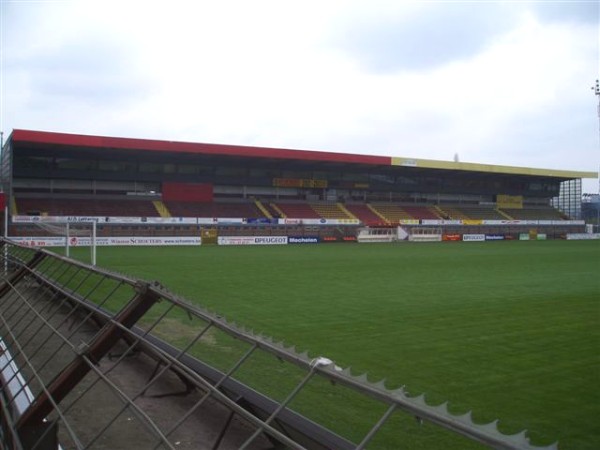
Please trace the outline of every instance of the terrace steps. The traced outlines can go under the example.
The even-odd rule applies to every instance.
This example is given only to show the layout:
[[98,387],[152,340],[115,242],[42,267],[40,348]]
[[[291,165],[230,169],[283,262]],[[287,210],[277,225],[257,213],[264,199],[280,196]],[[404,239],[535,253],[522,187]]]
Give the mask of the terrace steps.
[[328,219],[339,219],[344,220],[353,218],[344,207],[342,210],[340,203],[311,203],[310,206],[321,218]]
[[270,219],[274,218],[273,217],[269,211],[258,199],[254,199],[254,202],[257,208],[263,213],[266,218]]
[[277,212],[280,217],[285,218],[287,217],[285,213],[274,203],[270,203],[270,207]]
[[353,219],[358,220],[356,216],[349,211],[342,203],[337,203],[338,207],[350,218]]
[[371,211],[377,216],[386,224],[390,224],[390,221],[382,214],[369,203],[368,202],[367,206],[369,209]]
[[444,207],[443,211],[447,217],[448,217],[452,220],[471,220],[472,218],[459,209],[458,208],[450,207]]
[[444,219],[446,217],[446,213],[437,205],[433,205],[432,208],[435,212],[435,214],[439,216],[441,218],[439,219]]
[[154,200],[152,203],[161,217],[171,217],[171,214],[165,204],[160,200]]
[[384,217],[387,222],[392,223],[398,223],[402,220],[411,220],[414,218],[399,206],[394,204],[374,204],[373,207]]

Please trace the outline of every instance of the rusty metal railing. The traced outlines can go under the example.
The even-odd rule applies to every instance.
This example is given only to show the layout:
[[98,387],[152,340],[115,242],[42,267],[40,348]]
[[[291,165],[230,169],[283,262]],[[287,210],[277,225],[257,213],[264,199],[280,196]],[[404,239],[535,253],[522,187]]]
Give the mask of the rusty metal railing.
[[[314,357],[237,326],[176,296],[157,283],[146,282],[75,261],[44,250],[20,246],[6,240],[1,242],[0,325],[1,443],[7,448],[41,449],[110,447],[115,448],[224,448],[357,449],[367,448],[379,434],[397,435],[399,416],[428,423],[497,449],[535,449],[524,432],[510,436],[501,433],[494,422],[483,425],[474,423],[470,414],[454,416],[445,405],[430,406],[422,396],[412,397],[403,388],[388,390],[383,382],[371,384],[365,376],[357,377],[325,357]],[[353,405],[369,405],[362,411],[348,411]],[[556,449],[556,444],[542,448]]]

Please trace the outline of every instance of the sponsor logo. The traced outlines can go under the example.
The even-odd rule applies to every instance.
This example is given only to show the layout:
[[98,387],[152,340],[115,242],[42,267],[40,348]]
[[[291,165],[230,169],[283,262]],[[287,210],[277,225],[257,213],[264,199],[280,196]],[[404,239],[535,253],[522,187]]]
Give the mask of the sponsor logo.
[[445,234],[442,236],[442,240],[445,241],[460,241],[462,238],[463,237],[459,234]]
[[319,238],[317,237],[289,237],[288,239],[288,243],[293,244],[315,244],[319,242]]
[[92,217],[76,216],[69,216],[66,218],[67,222],[75,223],[84,222],[98,222],[100,218],[96,217]]
[[287,236],[279,236],[275,237],[255,237],[253,241],[257,244],[285,244],[289,241],[288,240]]
[[403,219],[398,222],[402,225],[418,225],[420,221],[416,219]]
[[463,242],[468,242],[485,241],[485,235],[483,234],[464,234],[463,237]]
[[278,245],[287,244],[288,240],[287,236],[267,236],[263,237],[241,236],[227,236],[225,237],[218,237],[218,244],[221,245]]
[[505,236],[504,235],[494,234],[487,234],[485,235],[485,239],[486,241],[491,240],[505,240]]

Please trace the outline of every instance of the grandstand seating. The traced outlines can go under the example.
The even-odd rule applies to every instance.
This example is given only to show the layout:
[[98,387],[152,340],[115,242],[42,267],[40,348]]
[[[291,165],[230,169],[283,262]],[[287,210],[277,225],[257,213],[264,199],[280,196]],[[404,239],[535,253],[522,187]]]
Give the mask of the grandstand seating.
[[263,216],[270,219],[274,217],[275,217],[275,215],[271,209],[269,208],[268,204],[264,204],[258,199],[254,199],[254,203],[257,208],[262,212]]
[[402,206],[402,209],[414,219],[426,219],[439,220],[440,216],[436,213],[433,207],[419,206]]
[[147,200],[131,199],[116,200],[110,199],[86,199],[26,198],[16,198],[15,200],[18,213],[23,215],[34,214],[61,216],[80,216],[84,215],[95,216],[124,216],[147,217],[157,217],[159,214],[152,202]]
[[343,211],[337,203],[311,203],[310,205],[313,210],[322,218],[329,219],[351,219],[354,218],[350,216],[344,211]]
[[261,218],[265,217],[262,211],[257,207],[255,203],[251,201],[237,202],[208,202],[204,203],[198,202],[182,202],[171,201],[164,202],[172,217],[215,217],[238,218]]
[[472,218],[467,215],[461,209],[457,207],[444,206],[439,208],[442,211],[443,219],[458,220],[468,220]]
[[501,214],[495,206],[482,206],[481,205],[477,206],[469,207],[462,210],[473,219],[490,220],[506,220],[507,218],[505,215]]
[[316,219],[323,218],[307,203],[302,202],[298,203],[286,203],[278,202],[273,205],[277,208],[288,218],[295,218]]
[[363,203],[358,203],[354,204],[346,204],[345,206],[347,210],[351,212],[354,216],[364,224],[368,226],[386,225],[387,223],[383,218],[379,216],[367,205]]
[[453,219],[489,220],[505,220],[508,218],[497,210],[494,205],[458,205],[460,206],[444,207],[443,210],[447,212],[449,216]]
[[376,204],[374,203],[370,205],[391,223],[397,223],[401,220],[411,220],[414,218],[399,206],[394,204]]
[[153,201],[133,198],[111,199],[34,198],[24,197],[14,198],[17,213],[21,215],[88,216],[168,217],[167,212],[174,217],[203,217],[266,218],[265,210],[273,217],[283,217],[301,219],[335,219],[342,220],[356,218],[365,224],[374,226],[397,223],[402,220],[426,219],[477,220],[562,220],[567,218],[564,214],[550,206],[528,206],[522,209],[498,209],[493,205],[453,205],[447,206],[403,205],[388,203],[350,203],[342,205],[333,202],[311,203],[299,201],[276,202],[272,203],[262,202],[262,208],[253,200],[201,202],[158,202],[167,209],[160,214]]
[[502,209],[502,211],[509,215],[512,218],[516,220],[562,220],[566,218],[565,215],[556,209],[549,206],[532,206],[530,207],[525,207],[522,209]]

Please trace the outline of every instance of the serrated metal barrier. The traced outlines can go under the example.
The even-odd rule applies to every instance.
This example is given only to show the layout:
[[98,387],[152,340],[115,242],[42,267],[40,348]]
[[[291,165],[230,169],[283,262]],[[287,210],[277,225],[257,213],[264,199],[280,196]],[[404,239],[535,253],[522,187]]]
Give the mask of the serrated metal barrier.
[[403,388],[388,390],[383,381],[371,384],[365,375],[357,376],[325,357],[313,357],[240,327],[173,294],[156,282],[150,283],[77,262],[42,249],[28,248],[3,239],[0,248],[0,426],[0,442],[3,448],[26,449],[88,448],[257,449],[279,448],[324,450],[335,449],[393,448],[396,437],[404,443],[412,428],[430,426],[433,431],[452,432],[496,449],[558,449],[556,444],[541,448],[531,445],[525,432],[514,435],[501,434],[495,422],[479,425],[468,414],[457,416],[450,413],[446,404],[435,406],[427,404],[423,396],[411,397]]

